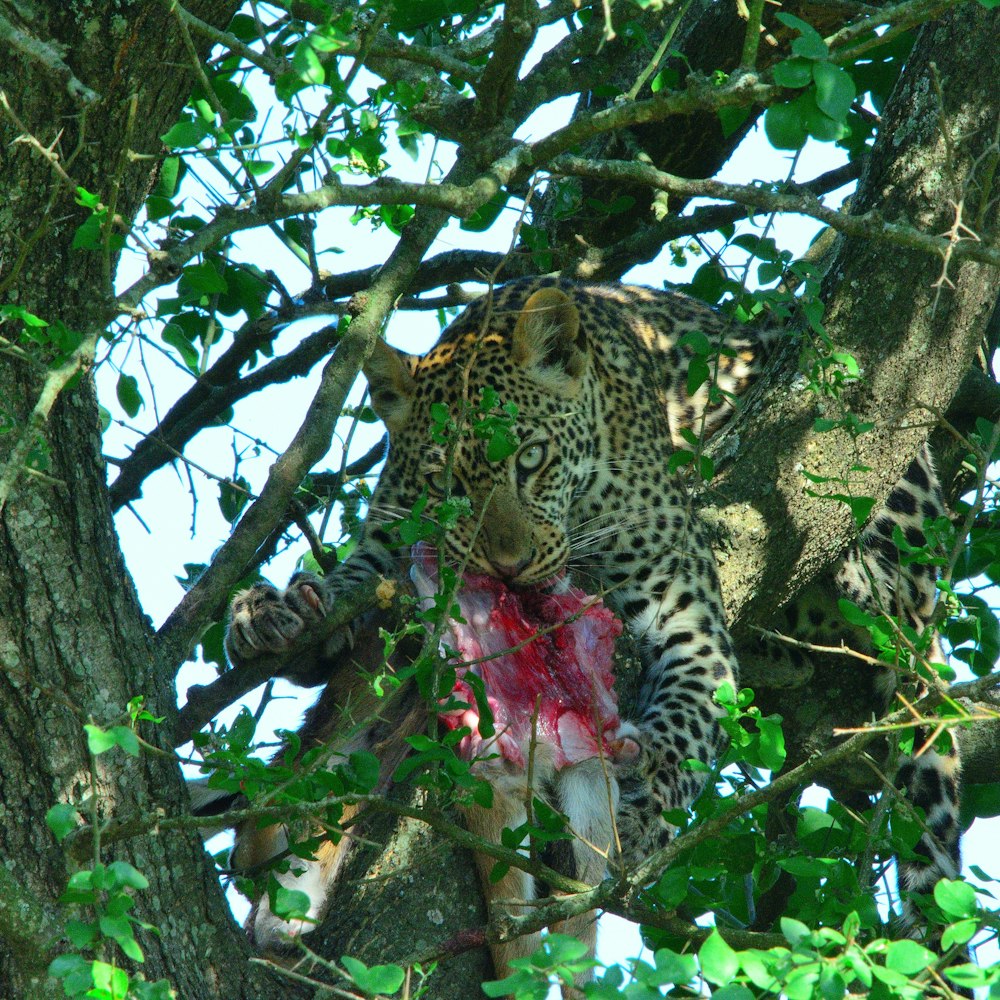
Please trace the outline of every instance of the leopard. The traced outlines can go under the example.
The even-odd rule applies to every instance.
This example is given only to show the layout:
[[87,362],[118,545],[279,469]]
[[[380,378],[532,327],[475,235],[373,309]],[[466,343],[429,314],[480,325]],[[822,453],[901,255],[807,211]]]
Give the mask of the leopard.
[[[737,687],[740,671],[726,619],[711,539],[675,458],[728,425],[780,331],[772,325],[749,326],[677,292],[620,284],[585,284],[548,276],[512,281],[467,305],[424,356],[408,355],[379,340],[364,367],[373,408],[388,430],[389,454],[373,494],[363,536],[349,557],[323,578],[299,572],[283,590],[262,582],[234,597],[226,639],[227,654],[235,666],[284,651],[321,625],[346,594],[376,577],[403,579],[407,570],[394,525],[418,504],[458,497],[467,500],[473,516],[458,520],[442,541],[445,559],[518,590],[567,577],[605,598],[640,650],[641,678],[635,709],[618,734],[634,751],[607,771],[603,761],[588,761],[535,777],[575,833],[571,875],[596,883],[620,850],[622,864],[642,858],[668,843],[676,829],[663,816],[688,807],[699,793],[719,747],[720,689]],[[817,637],[833,629],[836,596],[846,596],[866,609],[889,609],[914,625],[929,621],[935,597],[933,572],[921,565],[903,566],[891,537],[897,524],[913,545],[922,542],[924,518],[943,511],[940,487],[925,448],[825,584],[789,605],[784,614],[793,635]],[[929,754],[913,764],[907,778],[926,817],[928,871],[955,872],[958,758]],[[306,921],[285,921],[270,911],[267,895],[256,901],[248,926],[257,946],[274,950],[321,918],[344,853],[343,840],[291,865],[277,880],[307,893],[312,904]],[[516,404],[516,448],[497,462],[488,455],[486,440],[468,434],[447,447],[428,436],[432,407],[456,415],[486,393]],[[470,808],[465,821],[479,835],[498,842],[501,828],[524,822],[524,777],[494,771],[489,775],[497,790],[492,809]],[[284,668],[284,677],[306,686],[320,683],[347,653],[342,632]],[[279,825],[239,832],[233,866],[249,867],[287,850],[287,835]],[[530,875],[512,868],[492,895],[529,901],[544,889]],[[492,947],[498,976],[538,945],[528,936]],[[691,378],[695,359],[711,358],[712,378]],[[568,928],[593,942],[593,919]],[[916,889],[932,876],[910,874]],[[478,858],[484,877],[494,863]]]

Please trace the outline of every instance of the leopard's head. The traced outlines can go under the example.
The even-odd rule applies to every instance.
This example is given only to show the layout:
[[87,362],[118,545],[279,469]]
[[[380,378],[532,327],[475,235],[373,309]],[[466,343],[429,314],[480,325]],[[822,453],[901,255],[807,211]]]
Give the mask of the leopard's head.
[[[365,367],[373,406],[389,430],[390,452],[383,478],[395,484],[394,495],[415,500],[425,487],[431,504],[437,504],[447,494],[468,498],[473,512],[457,522],[446,538],[446,552],[452,562],[461,563],[468,557],[467,569],[499,577],[518,587],[549,579],[565,567],[570,549],[568,517],[571,505],[587,477],[595,440],[595,398],[591,391],[591,357],[575,303],[559,289],[548,287],[537,291],[515,310],[469,310],[460,317],[425,357],[406,356],[381,342]],[[514,451],[498,459],[490,451],[490,417],[503,419],[502,403],[518,407],[512,426]],[[485,414],[481,406],[484,390],[496,392],[498,404]],[[440,428],[445,412],[457,426],[433,439],[432,426]],[[382,521],[392,511],[378,513]]]

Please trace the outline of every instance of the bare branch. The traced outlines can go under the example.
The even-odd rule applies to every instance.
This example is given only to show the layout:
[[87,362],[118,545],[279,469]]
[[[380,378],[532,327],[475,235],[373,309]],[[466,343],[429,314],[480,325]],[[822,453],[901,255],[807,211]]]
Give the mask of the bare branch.
[[553,160],[548,170],[557,175],[627,180],[686,197],[707,197],[723,199],[769,211],[806,215],[823,222],[839,232],[858,239],[880,240],[941,257],[946,260],[967,259],[1000,267],[1000,249],[984,244],[979,240],[952,234],[942,236],[925,233],[911,226],[885,221],[876,209],[857,216],[826,207],[814,194],[803,192],[792,193],[770,190],[758,185],[735,185],[712,180],[690,180],[660,171],[641,163],[611,160],[593,161],[570,155],[565,155]]

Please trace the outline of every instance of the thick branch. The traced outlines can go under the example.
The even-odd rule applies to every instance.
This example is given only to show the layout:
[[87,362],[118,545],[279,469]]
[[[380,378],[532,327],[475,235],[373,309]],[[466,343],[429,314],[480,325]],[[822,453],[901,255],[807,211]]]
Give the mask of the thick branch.
[[712,180],[690,180],[665,173],[641,163],[608,160],[591,161],[566,154],[554,160],[548,170],[555,175],[578,176],[639,184],[688,198],[707,197],[725,200],[775,213],[799,214],[817,219],[844,235],[866,240],[881,240],[903,247],[955,260],[970,259],[1000,268],[1000,249],[983,243],[973,236],[958,235],[954,238],[932,234],[904,224],[887,222],[878,208],[859,215],[828,208],[813,194],[797,186],[787,185],[785,190],[772,190],[760,185],[738,185]]
[[[887,252],[883,243],[863,237],[844,241],[830,272],[826,328],[834,344],[844,346],[856,357],[864,377],[833,400],[801,389],[793,362],[775,372],[761,395],[748,400],[732,464],[714,484],[727,498],[729,517],[740,547],[740,557],[722,565],[723,591],[733,618],[766,623],[775,610],[833,559],[857,534],[847,505],[808,497],[800,470],[849,481],[849,493],[881,500],[898,480],[927,435],[927,408],[943,413],[974,362],[995,297],[996,269],[968,258],[948,265],[953,289],[937,287],[942,271],[939,238],[923,235],[917,243],[926,249]],[[904,82],[896,89],[852,207],[865,219],[876,204],[885,218],[906,218],[917,232],[932,234],[950,229],[960,193],[949,190],[948,176],[968,186],[966,212],[975,213],[975,172],[981,155],[992,147],[997,126],[995,95],[983,76],[1000,67],[1000,53],[987,37],[995,25],[995,16],[976,5],[964,5],[923,30],[911,56]],[[875,429],[852,439],[844,430],[820,433],[812,429],[816,416],[836,416],[847,407]],[[939,111],[931,82],[932,62],[947,83],[946,126],[965,138],[961,145],[945,145],[938,131]],[[818,344],[817,350],[827,356],[832,348]],[[848,492],[841,482],[830,493]]]

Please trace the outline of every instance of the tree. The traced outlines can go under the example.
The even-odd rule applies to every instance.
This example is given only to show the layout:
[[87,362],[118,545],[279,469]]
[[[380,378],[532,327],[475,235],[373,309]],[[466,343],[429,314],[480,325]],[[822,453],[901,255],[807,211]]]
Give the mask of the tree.
[[[797,352],[784,351],[714,456],[715,477],[694,442],[690,461],[710,479],[702,498],[719,525],[724,590],[748,677],[765,715],[779,702],[790,756],[783,777],[750,796],[705,802],[701,825],[666,851],[718,907],[734,892],[698,852],[709,836],[723,836],[761,889],[757,922],[708,934],[687,921],[699,909],[670,874],[645,893],[666,855],[629,880],[602,884],[588,900],[643,921],[662,952],[658,983],[687,981],[699,947],[704,977],[733,997],[766,989],[749,949],[797,945],[803,958],[788,995],[839,994],[869,967],[820,924],[836,924],[863,942],[882,938],[871,906],[851,919],[886,845],[856,842],[883,821],[888,802],[856,820],[872,778],[844,767],[873,738],[867,731],[838,744],[831,729],[867,720],[871,706],[838,655],[823,681],[781,693],[753,659],[754,632],[856,537],[858,523],[889,491],[933,425],[956,519],[944,568],[956,589],[940,627],[979,678],[949,700],[937,689],[915,709],[926,716],[949,706],[963,750],[973,812],[991,812],[999,738],[990,712],[998,620],[978,591],[999,565],[988,461],[996,459],[999,394],[988,363],[996,347],[998,102],[995,4],[915,0],[879,7],[792,3],[773,16],[763,5],[625,3],[353,3],[328,0],[240,4],[218,0],[64,3],[2,1],[0,31],[11,56],[0,67],[3,205],[0,209],[0,582],[3,848],[0,973],[8,997],[274,997],[309,988],[299,974],[253,961],[200,844],[173,749],[276,670],[226,672],[176,710],[176,672],[195,647],[221,666],[221,623],[230,592],[267,563],[296,524],[322,566],[331,559],[308,515],[339,498],[348,535],[380,451],[348,460],[326,453],[358,372],[391,310],[450,310],[466,300],[458,284],[552,271],[584,280],[616,280],[672,243],[676,258],[712,248],[690,290],[748,316],[762,307],[810,332],[800,377]],[[469,996],[490,973],[481,947],[485,913],[457,903],[475,895],[466,840],[446,817],[388,797],[377,803],[386,826],[365,835],[421,867],[400,908],[398,883],[355,880],[392,857],[357,851],[333,915],[310,939],[320,956],[397,964],[440,957],[427,996]],[[316,369],[319,383],[294,435],[259,484],[215,457],[206,477],[192,470],[192,502],[214,481],[232,533],[188,580],[188,591],[156,632],[143,614],[115,533],[113,512],[136,510],[155,470],[182,463],[246,399],[266,415],[268,389]],[[770,144],[792,152],[809,136],[845,151],[845,163],[812,179],[709,181],[760,118]],[[854,887],[801,820],[798,837],[783,831],[781,803],[822,772],[848,806],[830,806],[823,836],[843,837]],[[935,895],[950,946],[997,921],[960,882]],[[912,942],[872,950],[883,992],[914,996],[931,986],[907,984],[929,960]],[[829,228],[800,261],[744,219],[798,212]],[[355,216],[334,238],[345,244],[374,232],[394,236],[384,264],[350,269],[323,244],[339,208]],[[300,268],[292,286],[241,235],[266,231]],[[101,423],[144,418],[128,454],[102,458]],[[347,964],[348,991],[392,992],[395,972]],[[143,371],[150,350],[169,355],[190,378],[178,391]],[[531,113],[563,97],[577,98],[568,122],[525,127]],[[281,335],[292,322],[319,316],[335,320],[290,346]],[[249,728],[244,716],[210,743],[236,755]],[[828,208],[820,197],[858,178],[850,208]],[[762,732],[748,722],[744,761],[760,767]],[[427,181],[406,180],[406,153],[433,167]],[[764,289],[750,294],[734,276],[731,253]],[[532,917],[553,917],[576,905],[570,895]],[[993,984],[996,967],[951,982]],[[433,248],[451,218],[453,248]],[[309,972],[331,982],[332,966]]]

